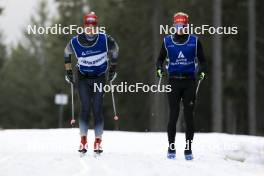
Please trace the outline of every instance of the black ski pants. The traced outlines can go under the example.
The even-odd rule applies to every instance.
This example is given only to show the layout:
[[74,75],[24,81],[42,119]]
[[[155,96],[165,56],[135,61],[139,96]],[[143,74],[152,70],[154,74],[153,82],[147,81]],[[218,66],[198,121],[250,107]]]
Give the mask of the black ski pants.
[[174,144],[175,142],[176,130],[176,126],[180,110],[180,105],[181,101],[183,102],[184,110],[184,116],[186,128],[185,136],[186,138],[186,142],[190,142],[193,140],[194,134],[194,111],[196,94],[196,90],[197,84],[195,80],[191,79],[183,79],[169,78],[169,84],[171,85],[172,91],[168,93],[169,105],[170,110],[169,113],[169,119],[167,131],[169,145],[173,148],[175,148]]

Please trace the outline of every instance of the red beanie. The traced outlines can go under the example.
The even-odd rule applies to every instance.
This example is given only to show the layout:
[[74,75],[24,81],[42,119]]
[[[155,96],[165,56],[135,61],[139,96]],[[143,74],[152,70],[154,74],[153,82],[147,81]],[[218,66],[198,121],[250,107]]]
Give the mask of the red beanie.
[[189,21],[189,16],[186,14],[182,12],[178,12],[180,13],[176,13],[173,18],[174,25],[175,24],[179,24],[188,25]]
[[88,13],[89,14],[84,15],[83,20],[84,25],[92,25],[96,26],[98,22],[98,18],[95,13],[96,12],[92,12]]

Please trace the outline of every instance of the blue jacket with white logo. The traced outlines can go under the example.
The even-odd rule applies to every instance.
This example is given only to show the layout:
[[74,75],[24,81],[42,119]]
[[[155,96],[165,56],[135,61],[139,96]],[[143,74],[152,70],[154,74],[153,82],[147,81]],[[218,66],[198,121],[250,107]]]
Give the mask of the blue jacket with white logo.
[[187,40],[183,43],[177,43],[173,41],[173,35],[169,35],[164,38],[164,43],[167,53],[168,63],[166,67],[168,72],[169,76],[178,75],[184,75],[195,76],[197,69],[197,43],[198,39],[197,37],[193,35],[189,35]]
[[95,43],[93,45],[89,46],[85,46],[81,44],[78,40],[78,36],[73,37],[71,40],[71,46],[73,50],[78,61],[77,60],[77,65],[80,72],[84,75],[90,75],[99,76],[103,75],[107,71],[108,65],[108,59],[107,55],[108,49],[107,42],[107,38],[106,34],[103,34],[99,33]]

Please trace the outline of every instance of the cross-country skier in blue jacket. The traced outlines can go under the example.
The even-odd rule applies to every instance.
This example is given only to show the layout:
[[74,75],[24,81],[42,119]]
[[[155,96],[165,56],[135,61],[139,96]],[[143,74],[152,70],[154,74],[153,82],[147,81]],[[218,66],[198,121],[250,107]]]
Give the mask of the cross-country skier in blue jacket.
[[184,13],[180,12],[174,15],[174,28],[175,26],[178,32],[174,35],[167,35],[164,39],[161,49],[159,57],[157,61],[157,75],[160,79],[163,75],[163,63],[167,57],[167,61],[168,59],[167,69],[169,80],[169,84],[171,85],[172,91],[168,93],[170,111],[168,127],[167,131],[168,135],[168,140],[169,144],[167,156],[170,159],[175,159],[176,155],[175,141],[176,129],[176,124],[178,119],[180,108],[180,102],[183,101],[184,111],[184,116],[186,127],[186,145],[184,153],[186,160],[193,160],[192,147],[192,142],[194,135],[194,111],[196,94],[197,84],[197,80],[202,80],[205,76],[206,63],[201,43],[197,36],[190,34],[186,34],[184,27],[187,27],[189,20],[188,15]]
[[[88,148],[87,138],[89,117],[90,117],[90,109],[92,109],[94,121],[95,138],[94,145],[94,152],[99,153],[103,152],[101,145],[104,125],[104,119],[102,111],[103,97],[104,92],[101,92],[97,90],[94,90],[94,84],[100,84],[105,85],[106,79],[106,75],[108,75],[108,79],[109,81],[113,80],[116,76],[116,69],[118,53],[119,49],[117,44],[113,38],[109,35],[102,33],[96,33],[95,27],[97,27],[98,22],[98,18],[94,12],[91,12],[83,17],[83,21],[85,32],[74,37],[70,41],[67,45],[64,52],[66,75],[66,79],[70,83],[76,83],[81,103],[81,108],[79,120],[79,124],[81,141],[80,145],[79,152],[86,153]],[[74,54],[77,59],[77,77],[76,82],[73,77],[73,73],[71,63],[71,55]]]

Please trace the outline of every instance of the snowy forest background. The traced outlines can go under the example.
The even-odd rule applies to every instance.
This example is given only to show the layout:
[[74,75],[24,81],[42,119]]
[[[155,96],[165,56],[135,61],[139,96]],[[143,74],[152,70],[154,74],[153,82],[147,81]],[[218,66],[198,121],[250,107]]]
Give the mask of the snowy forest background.
[[[261,15],[264,10],[264,3],[260,0],[214,0],[210,1],[204,0],[197,1],[193,0],[106,0],[56,0],[58,7],[58,15],[48,19],[49,10],[45,1],[40,2],[37,14],[32,18],[31,23],[40,26],[51,26],[56,23],[66,26],[73,24],[82,25],[82,17],[87,9],[95,11],[99,17],[99,24],[105,26],[107,30],[117,41],[120,47],[120,53],[117,82],[126,81],[130,83],[141,82],[149,84],[157,83],[155,68],[155,62],[158,55],[162,40],[159,30],[159,24],[171,24],[173,14],[178,11],[183,11],[189,14],[191,23],[198,25],[203,24],[229,26],[238,26],[239,33],[235,35],[225,35],[221,36],[203,35],[199,36],[203,44],[206,57],[208,61],[208,73],[200,88],[195,118],[196,132],[210,132],[214,131],[241,134],[264,135],[264,129],[264,47],[264,21]],[[59,93],[66,93],[70,95],[70,88],[64,79],[64,66],[63,51],[65,46],[72,36],[68,35],[27,35],[25,30],[24,39],[9,52],[4,43],[0,43],[0,128],[58,128],[58,106],[54,104],[54,94]],[[120,118],[118,126],[120,130],[139,131],[165,131],[168,118],[168,108],[166,94],[128,93],[116,94],[117,107]],[[115,129],[116,125],[113,119],[111,96],[107,94],[104,101],[105,128],[109,130]],[[63,127],[69,127],[70,113],[70,104],[64,108]],[[183,119],[178,125],[178,130],[184,130]],[[79,104],[76,104],[76,116],[77,118]]]

